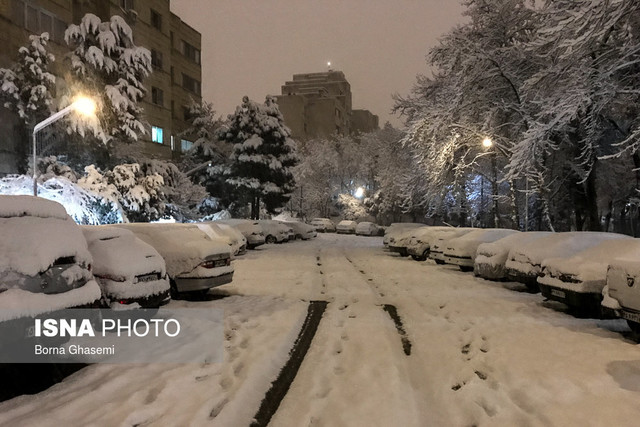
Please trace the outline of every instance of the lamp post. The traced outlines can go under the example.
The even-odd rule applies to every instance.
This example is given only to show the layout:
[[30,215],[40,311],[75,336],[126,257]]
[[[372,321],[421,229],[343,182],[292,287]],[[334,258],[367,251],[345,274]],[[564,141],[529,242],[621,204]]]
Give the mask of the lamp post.
[[[498,201],[497,170],[496,159],[496,155],[495,150],[491,150],[490,157],[491,155],[492,180],[491,185],[492,183],[493,208],[492,209],[493,213],[494,227],[499,227]],[[489,150],[493,148],[494,144],[490,137],[485,137],[482,143],[483,147]]]
[[37,132],[57,121],[68,114],[72,111],[75,111],[85,116],[91,116],[95,114],[96,106],[95,102],[89,98],[85,97],[78,97],[74,102],[65,108],[42,121],[38,123],[34,126],[32,137],[33,147],[33,195],[37,197],[37,178],[36,155],[36,140]]

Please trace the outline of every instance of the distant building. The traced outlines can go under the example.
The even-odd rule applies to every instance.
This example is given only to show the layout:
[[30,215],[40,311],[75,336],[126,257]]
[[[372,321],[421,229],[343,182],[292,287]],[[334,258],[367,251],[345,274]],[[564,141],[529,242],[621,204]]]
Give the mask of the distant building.
[[[292,138],[299,140],[306,140],[319,137],[328,137],[335,134],[342,135],[349,135],[356,131],[368,132],[378,128],[378,118],[367,110],[352,110],[352,99],[351,88],[343,72],[330,70],[326,72],[301,74],[294,74],[292,80],[286,82],[281,88],[282,94],[277,97],[277,101],[284,118],[285,123],[292,131]],[[354,128],[353,111],[359,112]]]
[[[177,134],[187,128],[187,108],[191,98],[201,103],[201,34],[184,22],[170,10],[170,0],[0,0],[0,67],[8,67],[17,56],[18,48],[27,43],[29,34],[40,34],[46,31],[51,35],[50,47],[56,58],[52,71],[57,77],[59,89],[64,87],[63,56],[69,51],[64,41],[64,32],[70,23],[78,23],[86,13],[93,13],[106,22],[113,15],[121,15],[132,28],[136,45],[148,48],[152,57],[153,73],[143,81],[148,92],[142,104],[149,127],[142,139],[144,152],[151,157],[169,159],[189,146],[190,140],[181,141]],[[15,155],[14,138],[2,137],[0,141],[0,175],[15,172]],[[1,107],[0,116],[0,132],[4,135],[12,135],[10,113]]]

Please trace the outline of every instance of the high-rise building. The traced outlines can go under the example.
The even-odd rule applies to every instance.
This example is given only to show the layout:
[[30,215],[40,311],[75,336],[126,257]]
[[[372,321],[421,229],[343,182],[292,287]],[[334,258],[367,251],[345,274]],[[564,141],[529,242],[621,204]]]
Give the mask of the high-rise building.
[[[78,23],[86,13],[93,13],[106,22],[113,15],[121,15],[131,27],[136,45],[150,49],[153,71],[144,81],[147,92],[142,104],[145,112],[144,120],[150,125],[142,137],[144,153],[151,157],[168,159],[188,148],[191,142],[178,136],[187,126],[188,106],[191,99],[201,103],[201,34],[191,27],[170,11],[170,0],[0,0],[0,67],[9,67],[17,56],[18,48],[26,43],[29,35],[49,32],[51,49],[56,58],[51,70],[57,77],[59,89],[64,86],[63,56],[70,51],[64,41],[64,32],[70,23]],[[15,139],[11,137],[0,138],[0,175],[15,172],[16,152]],[[12,122],[9,112],[0,107],[0,130],[3,135],[12,135]]]
[[[301,74],[294,74],[292,80],[285,83],[281,88],[282,94],[276,97],[286,125],[291,129],[293,138],[299,140],[306,140],[319,137],[328,137],[335,134],[342,135],[349,135],[355,131],[368,132],[377,129],[377,117],[366,110],[352,110],[352,99],[351,88],[343,72],[330,70],[326,72]],[[359,120],[357,127],[353,127],[352,111],[366,111],[370,116],[375,117],[375,125],[370,127],[374,120]]]

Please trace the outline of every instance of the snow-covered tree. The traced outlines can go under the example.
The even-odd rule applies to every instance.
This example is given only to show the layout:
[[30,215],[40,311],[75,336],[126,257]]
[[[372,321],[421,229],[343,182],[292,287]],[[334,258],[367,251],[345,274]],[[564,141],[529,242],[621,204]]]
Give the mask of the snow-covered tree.
[[20,128],[19,132],[20,140],[16,146],[18,153],[22,156],[20,169],[24,169],[24,165],[28,151],[31,131],[36,124],[50,115],[52,107],[52,96],[51,91],[55,85],[55,76],[49,72],[49,66],[55,59],[53,54],[49,53],[48,48],[49,34],[45,32],[40,35],[30,35],[28,44],[19,48],[17,61],[8,69],[0,68],[0,97],[5,107],[18,115]]
[[242,105],[237,107],[235,113],[229,116],[228,123],[220,129],[220,139],[234,145],[230,158],[230,163],[224,172],[228,183],[234,186],[239,196],[251,203],[251,217],[258,220],[261,202],[270,213],[287,203],[295,186],[295,182],[292,169],[297,162],[295,142],[290,138],[290,131],[285,125],[277,104],[272,97],[267,97],[264,104],[255,103],[245,96]]
[[154,172],[145,174],[138,163],[118,165],[111,170],[103,173],[92,165],[85,168],[86,175],[78,180],[78,184],[84,188],[100,195],[108,200],[117,202],[124,210],[129,220],[135,222],[146,222],[160,219],[165,213],[165,197],[162,191],[164,183],[162,176]]
[[70,87],[75,92],[82,92],[98,100],[99,127],[88,126],[86,122],[81,122],[74,116],[70,118],[70,130],[83,135],[90,132],[104,143],[111,142],[130,142],[137,141],[140,135],[145,134],[145,124],[143,120],[143,110],[139,103],[144,97],[146,92],[143,81],[152,71],[150,50],[135,45],[132,30],[122,17],[114,14],[108,22],[103,22],[96,15],[86,14],[78,25],[71,24],[65,32],[65,41],[73,51],[69,55],[72,80]]

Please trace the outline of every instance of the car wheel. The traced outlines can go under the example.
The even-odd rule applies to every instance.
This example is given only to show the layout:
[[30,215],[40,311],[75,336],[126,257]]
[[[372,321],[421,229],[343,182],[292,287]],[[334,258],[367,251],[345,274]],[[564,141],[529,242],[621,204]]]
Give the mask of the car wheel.
[[274,236],[270,235],[269,235],[265,238],[265,242],[269,244],[277,243],[276,242],[276,238]]
[[463,272],[468,272],[473,271],[473,267],[467,266],[459,266],[459,269]]
[[444,265],[445,263],[445,261],[443,260],[437,259],[433,260],[437,263],[435,264]]

